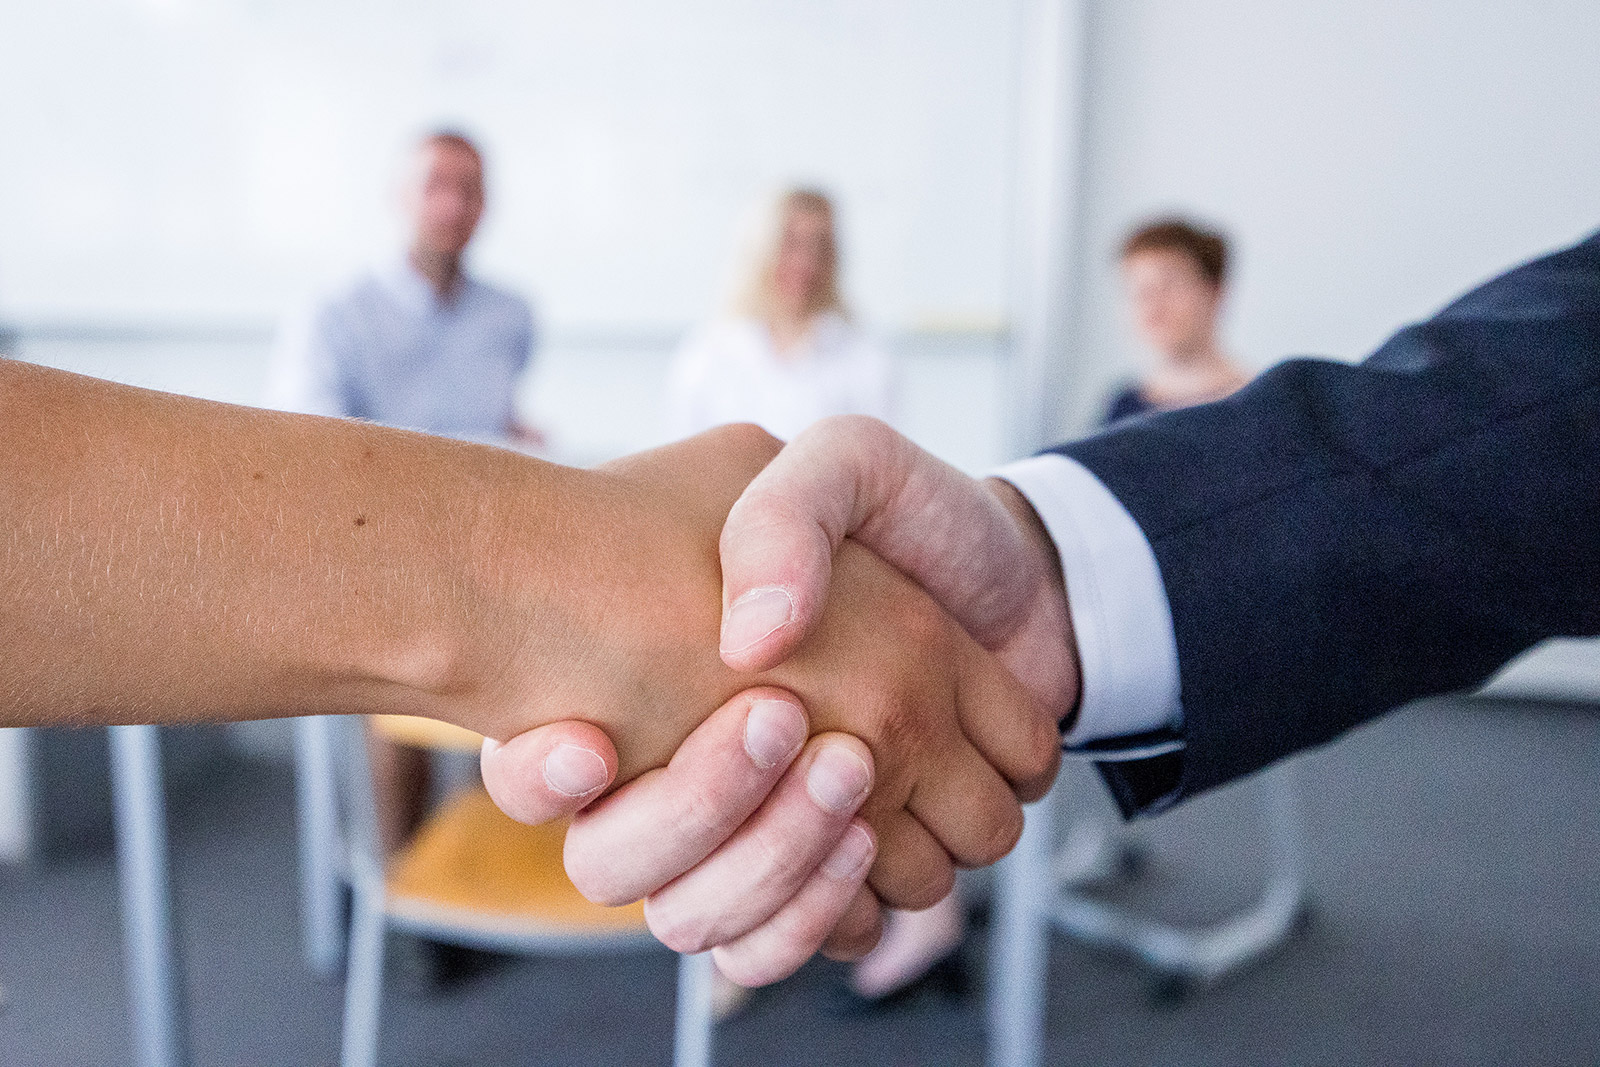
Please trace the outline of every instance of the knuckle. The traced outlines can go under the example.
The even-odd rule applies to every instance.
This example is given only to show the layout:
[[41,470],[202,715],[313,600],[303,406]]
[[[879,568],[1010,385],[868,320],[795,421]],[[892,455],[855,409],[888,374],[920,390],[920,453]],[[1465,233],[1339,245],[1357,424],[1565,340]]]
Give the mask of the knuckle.
[[922,752],[927,748],[930,719],[925,701],[921,695],[896,685],[872,704],[869,718],[872,737],[889,752],[911,754]]
[[775,446],[779,443],[775,437],[754,423],[744,422],[723,425],[711,431],[718,442],[739,450],[747,450],[763,447]]
[[612,876],[612,872],[604,865],[591,861],[583,849],[573,849],[570,839],[564,859],[568,877],[578,891],[590,902],[605,907],[616,907],[626,905],[638,899],[638,895],[629,893],[628,888]]
[[721,777],[709,782],[696,780],[682,796],[677,817],[673,820],[671,834],[686,841],[693,840],[718,839],[730,829],[740,805],[736,787]]
[[863,910],[859,918],[850,916],[830,934],[821,949],[822,953],[832,959],[843,961],[857,959],[867,954],[875,946],[881,935],[882,926],[881,913]]
[[1023,831],[1023,813],[1021,808],[1013,799],[1002,806],[986,828],[983,836],[974,852],[963,860],[975,866],[987,866],[999,861],[1015,847]]
[[1060,737],[1057,726],[1050,723],[1044,723],[1029,748],[1024,761],[1024,776],[1028,781],[1048,780],[1053,778],[1060,761]]
[[683,909],[664,902],[657,895],[646,898],[644,909],[647,925],[653,936],[673,951],[685,954],[696,954],[712,948],[709,927],[704,920],[686,913]]
[[759,950],[744,944],[716,949],[715,960],[718,967],[726,977],[739,984],[751,988],[768,985],[788,977],[800,968],[811,953],[798,953],[786,942],[762,943]]
[[846,414],[827,417],[815,425],[814,436],[846,443],[872,450],[893,434],[891,428],[881,420],[870,416],[857,414]]
[[797,847],[796,828],[765,824],[752,829],[747,840],[748,848],[740,858],[742,871],[751,885],[767,887],[793,883],[807,854],[806,849]]
[[954,886],[954,868],[947,862],[913,875],[901,875],[882,885],[874,885],[880,896],[892,907],[914,911],[931,907],[946,897]]

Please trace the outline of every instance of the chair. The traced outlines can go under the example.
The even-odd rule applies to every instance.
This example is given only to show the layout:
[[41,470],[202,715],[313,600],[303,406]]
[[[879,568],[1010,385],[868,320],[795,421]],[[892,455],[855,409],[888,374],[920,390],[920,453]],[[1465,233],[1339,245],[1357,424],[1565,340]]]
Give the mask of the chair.
[[160,728],[152,725],[122,725],[109,728],[116,837],[130,1020],[133,1026],[134,1062],[139,1067],[180,1067],[190,1061],[180,957],[173,932],[169,861],[160,749]]
[[1061,800],[1055,793],[1028,808],[1022,838],[998,870],[988,998],[989,1062],[994,1067],[1036,1067],[1042,1060],[1049,935],[1054,929],[1081,941],[1127,951],[1158,973],[1157,993],[1170,997],[1217,981],[1281,946],[1303,923],[1307,913],[1301,819],[1292,763],[1263,772],[1257,780],[1269,846],[1269,862],[1262,894],[1254,906],[1207,927],[1188,929],[1129,913],[1079,891],[1081,882],[1106,869],[1107,842],[1088,821],[1079,824],[1070,838],[1065,872],[1056,849],[1055,817]]
[[[353,897],[341,1059],[343,1067],[373,1067],[378,1059],[385,932],[390,928],[469,947],[535,954],[581,955],[659,947],[645,926],[642,904],[607,909],[587,902],[565,876],[561,860],[565,826],[525,827],[502,814],[480,787],[470,788],[447,799],[406,845],[386,865],[382,856],[363,717],[329,720],[340,778],[338,793],[348,881]],[[711,983],[709,954],[680,959],[675,1061],[680,1067],[705,1067],[710,1061]],[[393,740],[439,750],[476,751],[482,739],[468,731],[410,717],[375,717],[370,727]]]

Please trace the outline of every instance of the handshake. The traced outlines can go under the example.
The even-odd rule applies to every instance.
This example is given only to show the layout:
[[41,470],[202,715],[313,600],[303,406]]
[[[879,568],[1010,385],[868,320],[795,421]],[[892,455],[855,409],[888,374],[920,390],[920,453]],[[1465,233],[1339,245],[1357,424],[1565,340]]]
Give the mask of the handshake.
[[1079,670],[1058,553],[1029,504],[1008,483],[969,479],[869,418],[825,419],[786,446],[752,426],[730,426],[593,470],[560,467],[512,453],[363,423],[229,407],[0,360],[0,540],[9,596],[0,617],[0,726],[235,719],[308,714],[407,713],[451,721],[484,735],[484,781],[504,811],[532,823],[568,814],[567,871],[587,897],[608,904],[644,899],[653,931],[679,951],[715,950],[727,975],[750,985],[780,979],[815,952],[859,956],[876,942],[883,907],[929,907],[950,891],[955,867],[994,863],[1022,830],[1020,802],[1044,794],[1059,764],[1059,728],[1079,704]]
[[1042,796],[1058,770],[1061,725],[1074,713],[1079,691],[1076,651],[1058,554],[1032,508],[1007,482],[968,478],[873,419],[849,416],[820,421],[786,447],[754,426],[728,426],[590,471],[562,471],[571,483],[494,519],[494,575],[507,631],[482,652],[501,663],[451,716],[487,733],[481,766],[491,795],[508,814],[531,823],[571,814],[565,865],[580,891],[600,904],[645,900],[651,931],[679,952],[714,950],[720,968],[741,984],[763,984],[787,976],[818,950],[836,958],[858,958],[877,942],[884,907],[930,907],[952,888],[955,868],[989,865],[1009,851],[1022,831],[1021,802]]

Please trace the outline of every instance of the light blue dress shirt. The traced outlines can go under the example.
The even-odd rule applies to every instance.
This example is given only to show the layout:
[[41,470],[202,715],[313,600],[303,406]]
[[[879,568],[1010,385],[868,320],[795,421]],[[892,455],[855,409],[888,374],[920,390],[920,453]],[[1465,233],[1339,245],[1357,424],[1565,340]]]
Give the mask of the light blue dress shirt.
[[531,360],[535,332],[529,304],[517,295],[467,276],[444,298],[407,262],[362,278],[346,290],[319,304],[308,318],[289,330],[275,355],[267,392],[268,406],[312,414],[358,417],[389,425],[468,439],[502,440],[516,421],[515,396],[517,381]]

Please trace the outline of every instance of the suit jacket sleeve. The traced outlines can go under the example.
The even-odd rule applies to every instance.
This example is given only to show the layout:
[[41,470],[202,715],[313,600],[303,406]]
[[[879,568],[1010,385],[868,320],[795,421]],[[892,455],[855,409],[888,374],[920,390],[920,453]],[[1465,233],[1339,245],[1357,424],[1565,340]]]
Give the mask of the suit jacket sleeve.
[[1178,650],[1186,750],[1166,757],[1101,767],[1125,812],[1152,812],[1322,741],[1416,697],[1476,686],[1510,658],[1547,636],[1600,634],[1600,233],[1579,245],[1515,269],[1470,293],[1427,322],[1404,329],[1360,365],[1302,358],[1282,363],[1226,401],[1139,420],[1056,450],[1084,463],[1128,509],[1152,545],[1169,600]]

